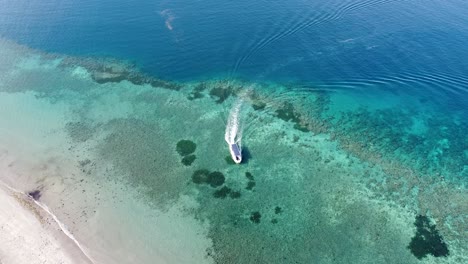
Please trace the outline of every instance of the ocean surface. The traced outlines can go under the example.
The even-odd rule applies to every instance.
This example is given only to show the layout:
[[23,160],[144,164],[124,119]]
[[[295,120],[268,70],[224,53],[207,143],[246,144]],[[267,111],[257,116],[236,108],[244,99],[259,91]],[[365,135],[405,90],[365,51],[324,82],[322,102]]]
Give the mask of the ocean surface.
[[[2,181],[22,191],[40,190],[41,198],[99,263],[462,263],[468,260],[468,15],[468,2],[460,0],[428,1],[379,0],[205,1],[148,1],[0,0],[0,139]],[[224,136],[234,105],[239,107],[235,117],[242,137],[243,163],[233,166]]]

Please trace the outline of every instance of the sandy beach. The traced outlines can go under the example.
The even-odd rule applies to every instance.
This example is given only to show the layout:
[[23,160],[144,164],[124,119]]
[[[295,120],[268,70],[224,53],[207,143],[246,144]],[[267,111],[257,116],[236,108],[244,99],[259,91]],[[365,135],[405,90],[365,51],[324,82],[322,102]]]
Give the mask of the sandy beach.
[[34,201],[30,196],[10,190],[1,184],[0,187],[0,208],[1,212],[0,217],[0,263],[4,264],[15,263],[61,263],[65,264],[82,263],[93,263],[81,250],[62,230],[52,217],[39,206]]

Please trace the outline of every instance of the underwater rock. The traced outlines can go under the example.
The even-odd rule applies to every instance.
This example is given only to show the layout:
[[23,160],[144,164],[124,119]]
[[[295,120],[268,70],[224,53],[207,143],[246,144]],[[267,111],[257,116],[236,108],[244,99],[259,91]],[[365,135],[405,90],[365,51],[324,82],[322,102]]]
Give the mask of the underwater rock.
[[225,186],[222,187],[222,188],[214,192],[213,195],[215,198],[219,198],[222,199],[226,198],[228,194],[232,191],[229,187]]
[[253,181],[254,179],[253,175],[249,172],[246,172],[245,175],[249,180]]
[[28,195],[33,198],[33,199],[37,201],[41,196],[41,192],[39,190],[36,190],[28,192]]
[[414,224],[417,228],[416,234],[412,239],[408,247],[414,256],[415,256],[419,259],[421,259],[429,254],[433,255],[435,257],[445,257],[449,255],[449,251],[445,243],[437,230],[435,225],[431,225],[427,216],[417,215],[416,219]]
[[191,155],[186,156],[181,160],[182,164],[186,166],[190,166],[195,160],[196,159],[196,155],[191,154]]
[[258,211],[254,212],[253,212],[250,217],[250,221],[252,221],[254,223],[258,224],[260,223],[261,215]]
[[196,148],[196,144],[193,142],[189,140],[181,140],[177,143],[176,147],[176,151],[182,156],[186,156],[195,152]]

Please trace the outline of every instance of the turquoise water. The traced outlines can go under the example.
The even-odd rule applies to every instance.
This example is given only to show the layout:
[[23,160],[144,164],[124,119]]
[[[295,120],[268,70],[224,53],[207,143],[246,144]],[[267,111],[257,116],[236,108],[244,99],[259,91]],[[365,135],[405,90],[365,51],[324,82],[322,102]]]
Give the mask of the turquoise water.
[[[468,5],[462,1],[357,1],[259,1],[254,3],[243,1],[150,2],[146,1],[0,1],[1,70],[0,87],[4,106],[0,126],[7,139],[1,148],[6,153],[25,153],[6,143],[17,142],[19,147],[36,138],[45,150],[67,146],[58,156],[69,157],[79,171],[72,175],[64,169],[42,178],[18,178],[19,189],[41,188],[45,201],[65,218],[75,205],[62,206],[54,197],[56,182],[63,184],[63,192],[78,189],[78,178],[83,179],[83,193],[95,191],[92,182],[104,187],[83,205],[87,212],[81,221],[69,221],[78,239],[98,241],[101,231],[103,241],[88,245],[96,256],[109,255],[99,263],[137,263],[129,256],[146,255],[138,263],[146,263],[151,258],[166,256],[164,263],[231,263],[430,263],[461,263],[467,260],[467,243],[468,115],[468,50],[465,44],[468,39]],[[202,243],[174,235],[177,252],[171,243],[160,243],[160,230],[151,223],[165,217],[148,215],[151,210],[169,212],[183,203],[182,215],[203,226],[205,231],[192,231],[207,241]],[[242,142],[244,163],[232,165],[224,138],[226,121],[231,108],[240,97],[244,101],[240,121],[244,129]],[[125,242],[111,243],[106,222],[116,214],[122,225],[131,239],[140,237],[140,248]],[[198,243],[203,249],[188,257],[184,246]],[[110,251],[120,247],[125,260]],[[97,219],[103,222],[102,226],[87,225]],[[134,196],[138,198],[136,203],[127,202]]]

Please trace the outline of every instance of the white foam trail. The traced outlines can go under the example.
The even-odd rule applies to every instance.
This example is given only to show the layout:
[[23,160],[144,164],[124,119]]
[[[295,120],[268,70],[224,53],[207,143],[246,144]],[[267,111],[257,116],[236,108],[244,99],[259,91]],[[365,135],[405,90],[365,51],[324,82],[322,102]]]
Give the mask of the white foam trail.
[[[81,245],[73,235],[68,229],[65,224],[60,221],[55,214],[53,214],[49,208],[44,204],[31,198],[31,200],[35,202],[34,203],[40,207],[50,215],[58,225],[65,235],[70,238],[81,251],[88,259],[91,263],[95,264],[96,263],[92,258]],[[0,182],[0,183],[11,191],[19,194],[24,195],[24,192],[22,192],[8,185],[3,182]]]
[[234,104],[234,105],[230,111],[226,126],[225,135],[225,140],[229,145],[236,144],[241,145],[242,134],[242,130],[240,118],[240,113],[243,100],[239,98],[239,100],[238,98]]

